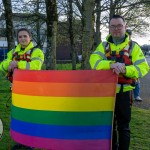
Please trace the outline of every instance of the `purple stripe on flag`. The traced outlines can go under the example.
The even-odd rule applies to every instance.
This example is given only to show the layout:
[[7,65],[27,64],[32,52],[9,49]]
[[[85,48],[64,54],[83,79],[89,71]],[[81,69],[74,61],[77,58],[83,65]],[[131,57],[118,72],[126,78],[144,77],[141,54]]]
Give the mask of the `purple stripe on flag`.
[[58,139],[42,138],[33,136],[29,136],[24,134],[21,134],[12,130],[11,131],[11,136],[16,142],[29,146],[39,148],[43,148],[51,150],[110,150],[111,140],[64,140]]

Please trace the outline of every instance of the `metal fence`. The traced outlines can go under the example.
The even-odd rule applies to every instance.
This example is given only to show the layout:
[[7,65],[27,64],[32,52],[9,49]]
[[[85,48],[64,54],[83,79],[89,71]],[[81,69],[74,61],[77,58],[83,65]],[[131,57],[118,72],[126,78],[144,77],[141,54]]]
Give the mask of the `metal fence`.
[[2,60],[6,59],[8,50],[7,48],[1,47],[0,50],[0,61],[4,61]]

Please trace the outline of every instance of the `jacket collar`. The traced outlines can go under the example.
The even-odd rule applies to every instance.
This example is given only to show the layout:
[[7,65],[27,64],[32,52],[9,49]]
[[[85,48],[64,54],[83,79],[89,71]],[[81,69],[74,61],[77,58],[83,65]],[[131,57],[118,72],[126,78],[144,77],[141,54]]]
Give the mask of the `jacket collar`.
[[[121,40],[119,44],[124,43],[128,43],[130,41],[129,38],[128,34],[126,32],[124,39]],[[109,34],[106,38],[106,39],[108,43],[111,43],[116,44],[114,42],[111,34]]]
[[[23,52],[27,52],[28,51],[34,47],[33,42],[30,42],[28,46],[24,49]],[[18,44],[15,49],[15,52],[18,52],[23,51],[21,50],[21,46],[22,45]]]

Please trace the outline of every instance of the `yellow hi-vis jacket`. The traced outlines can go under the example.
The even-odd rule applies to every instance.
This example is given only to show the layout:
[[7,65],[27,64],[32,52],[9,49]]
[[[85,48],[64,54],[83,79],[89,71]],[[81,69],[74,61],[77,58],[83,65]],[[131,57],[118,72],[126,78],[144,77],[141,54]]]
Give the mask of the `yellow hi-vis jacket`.
[[[106,42],[101,42],[96,49],[91,55],[89,60],[91,68],[97,70],[110,70],[110,63],[112,63],[115,61],[109,60],[108,60],[105,53],[105,49],[106,43],[108,43],[110,47],[111,51],[116,51],[116,53],[118,53],[122,50],[129,45],[129,38],[127,33],[123,42],[117,45],[115,45],[112,41],[112,36],[110,35],[106,38]],[[132,46],[131,46],[129,54],[131,59],[132,63],[131,65],[126,66],[126,71],[125,76],[132,79],[133,78],[140,78],[144,76],[148,73],[149,69],[149,66],[141,49],[137,43],[135,42],[133,42]],[[135,88],[135,87],[129,84],[124,84],[123,87],[123,92],[128,91],[129,91]],[[115,92],[119,93],[121,86],[121,84],[117,84],[117,91]]]
[[[27,60],[22,60],[18,61],[18,69],[25,70],[41,70],[42,65],[44,61],[44,55],[42,50],[38,48],[34,48],[31,55],[31,61],[29,62],[25,61]],[[7,53],[7,59],[3,61],[0,65],[0,70],[6,73],[8,72],[8,68],[10,63],[13,59],[13,54],[17,52],[19,56],[20,55],[21,55],[25,54],[33,48],[34,46],[32,42],[30,42],[28,46],[23,50],[21,50],[21,46],[22,45],[18,44],[15,49],[13,49]]]

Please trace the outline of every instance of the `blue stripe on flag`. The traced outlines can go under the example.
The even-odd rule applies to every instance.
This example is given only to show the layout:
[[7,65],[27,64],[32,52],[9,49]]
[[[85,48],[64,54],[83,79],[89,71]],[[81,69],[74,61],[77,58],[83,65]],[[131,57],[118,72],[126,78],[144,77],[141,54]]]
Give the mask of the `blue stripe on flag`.
[[36,124],[30,123],[17,120],[12,117],[11,122],[11,129],[22,134],[25,134],[30,136],[34,136],[48,138],[68,139],[76,139],[80,140],[84,139],[111,139],[111,131],[112,127],[107,125],[108,126],[62,126],[54,125]]

